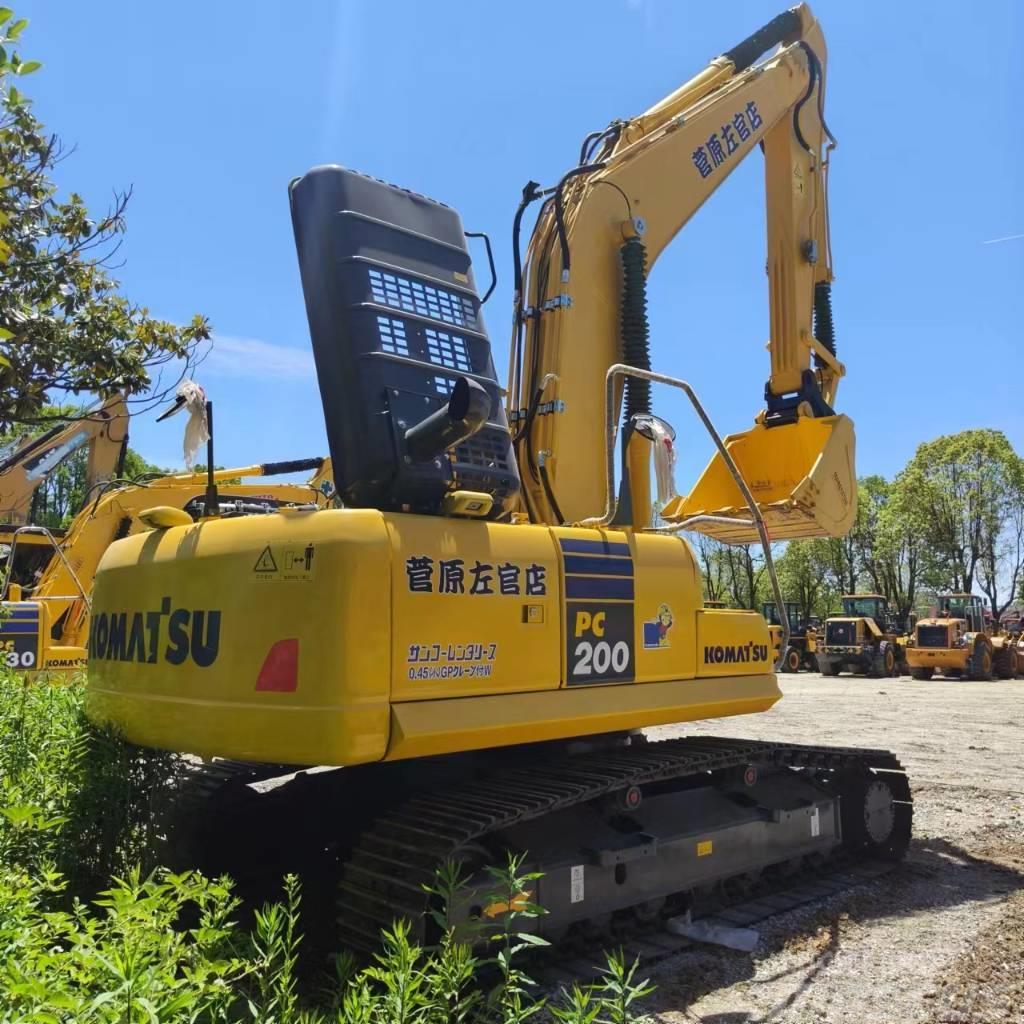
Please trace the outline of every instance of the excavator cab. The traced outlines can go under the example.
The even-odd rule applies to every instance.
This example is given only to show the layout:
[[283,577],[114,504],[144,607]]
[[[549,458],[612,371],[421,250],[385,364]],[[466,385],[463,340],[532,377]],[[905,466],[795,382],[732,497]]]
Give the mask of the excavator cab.
[[[773,541],[816,536],[843,536],[851,527],[856,515],[855,441],[852,419],[842,414],[827,416],[801,416],[788,423],[773,426],[761,421],[749,430],[727,436],[723,442],[757,502]],[[755,543],[759,538],[755,524],[722,520],[749,520],[749,511],[739,488],[721,454],[717,451],[688,495],[675,499],[660,514],[668,522],[678,522],[700,516],[715,517],[694,523],[693,528],[727,544]]]

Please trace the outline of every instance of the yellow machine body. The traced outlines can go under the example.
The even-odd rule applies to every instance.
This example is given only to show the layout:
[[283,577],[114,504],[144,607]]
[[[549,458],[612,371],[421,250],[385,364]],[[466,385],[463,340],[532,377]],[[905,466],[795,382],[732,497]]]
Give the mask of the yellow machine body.
[[133,742],[194,753],[295,764],[349,765],[495,747],[767,710],[781,697],[772,668],[767,625],[757,612],[705,609],[694,554],[682,538],[621,532],[455,520],[348,509],[281,513],[231,522],[210,521],[132,536],[107,550],[97,576],[90,633],[90,714],[116,723]]
[[[150,530],[150,511],[192,521],[182,506],[206,492],[206,474],[187,473],[114,488],[85,505],[65,532],[54,535],[26,533],[16,535],[16,525],[0,532],[0,539],[11,547],[7,554],[20,566],[27,551],[42,568],[32,586],[18,585],[18,594],[4,593],[0,611],[18,622],[17,642],[4,652],[8,666],[29,672],[75,671],[85,667],[91,596],[95,571],[106,548],[117,539]],[[317,484],[330,480],[331,462],[327,459],[309,484],[233,483],[222,489],[233,498],[256,503],[268,499],[284,503],[306,504],[326,501]],[[215,477],[223,481],[261,474],[261,465],[216,471]]]

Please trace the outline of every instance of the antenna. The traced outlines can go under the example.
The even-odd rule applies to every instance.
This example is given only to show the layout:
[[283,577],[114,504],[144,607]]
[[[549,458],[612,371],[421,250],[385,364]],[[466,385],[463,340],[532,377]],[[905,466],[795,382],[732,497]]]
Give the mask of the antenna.
[[213,402],[208,400],[206,404],[207,436],[207,483],[204,506],[204,517],[211,517],[219,515],[219,496],[214,474],[214,437],[213,414]]

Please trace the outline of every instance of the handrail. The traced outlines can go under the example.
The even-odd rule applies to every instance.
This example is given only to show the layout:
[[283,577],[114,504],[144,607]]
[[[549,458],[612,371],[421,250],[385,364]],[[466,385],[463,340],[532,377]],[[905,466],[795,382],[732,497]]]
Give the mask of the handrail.
[[[0,589],[0,596],[6,599],[10,582],[10,578],[14,564],[18,537],[23,533],[32,533],[44,536],[50,543],[79,591],[79,596],[85,603],[87,609],[91,614],[91,599],[86,593],[77,575],[66,557],[65,553],[47,527],[29,525],[17,528],[13,533],[2,585]],[[33,598],[33,600],[43,600],[47,598]],[[70,600],[77,599],[71,596]]]
[[675,533],[689,528],[697,522],[720,522],[728,524],[755,525],[759,535],[782,629],[782,636],[776,670],[781,670],[791,634],[790,626],[770,549],[771,544],[764,518],[749,488],[720,436],[690,385],[683,380],[625,364],[620,363],[611,365],[606,374],[605,418],[606,502],[604,515],[579,521],[576,526],[602,528],[611,525],[617,509],[615,482],[615,383],[618,378],[628,376],[664,384],[681,390],[686,394],[736,483],[751,513],[751,521],[729,517],[701,514],[664,528],[646,531],[660,533]]

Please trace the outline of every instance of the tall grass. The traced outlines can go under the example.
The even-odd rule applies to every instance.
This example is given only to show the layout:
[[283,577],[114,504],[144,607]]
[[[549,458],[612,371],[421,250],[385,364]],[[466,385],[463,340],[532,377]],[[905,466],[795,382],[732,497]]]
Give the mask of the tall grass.
[[523,953],[544,942],[531,932],[531,923],[544,912],[527,897],[537,876],[523,871],[520,859],[493,870],[484,906],[507,908],[478,926],[455,925],[448,915],[464,884],[457,867],[445,864],[428,893],[441,936],[438,946],[426,950],[412,940],[409,925],[399,921],[381,934],[381,952],[364,967],[342,952],[318,992],[301,992],[296,972],[300,947],[300,882],[293,877],[284,878],[282,899],[265,905],[247,928],[239,924],[239,903],[229,879],[212,880],[192,871],[175,874],[156,865],[163,848],[156,808],[173,786],[176,765],[172,756],[135,748],[111,732],[93,727],[85,717],[83,680],[73,679],[63,686],[28,685],[15,675],[0,672],[0,1021],[46,1024],[329,1024],[516,1024],[544,1014],[562,1024],[630,1024],[637,1019],[637,1003],[650,989],[621,956],[609,956],[601,982],[545,996],[523,968]]

